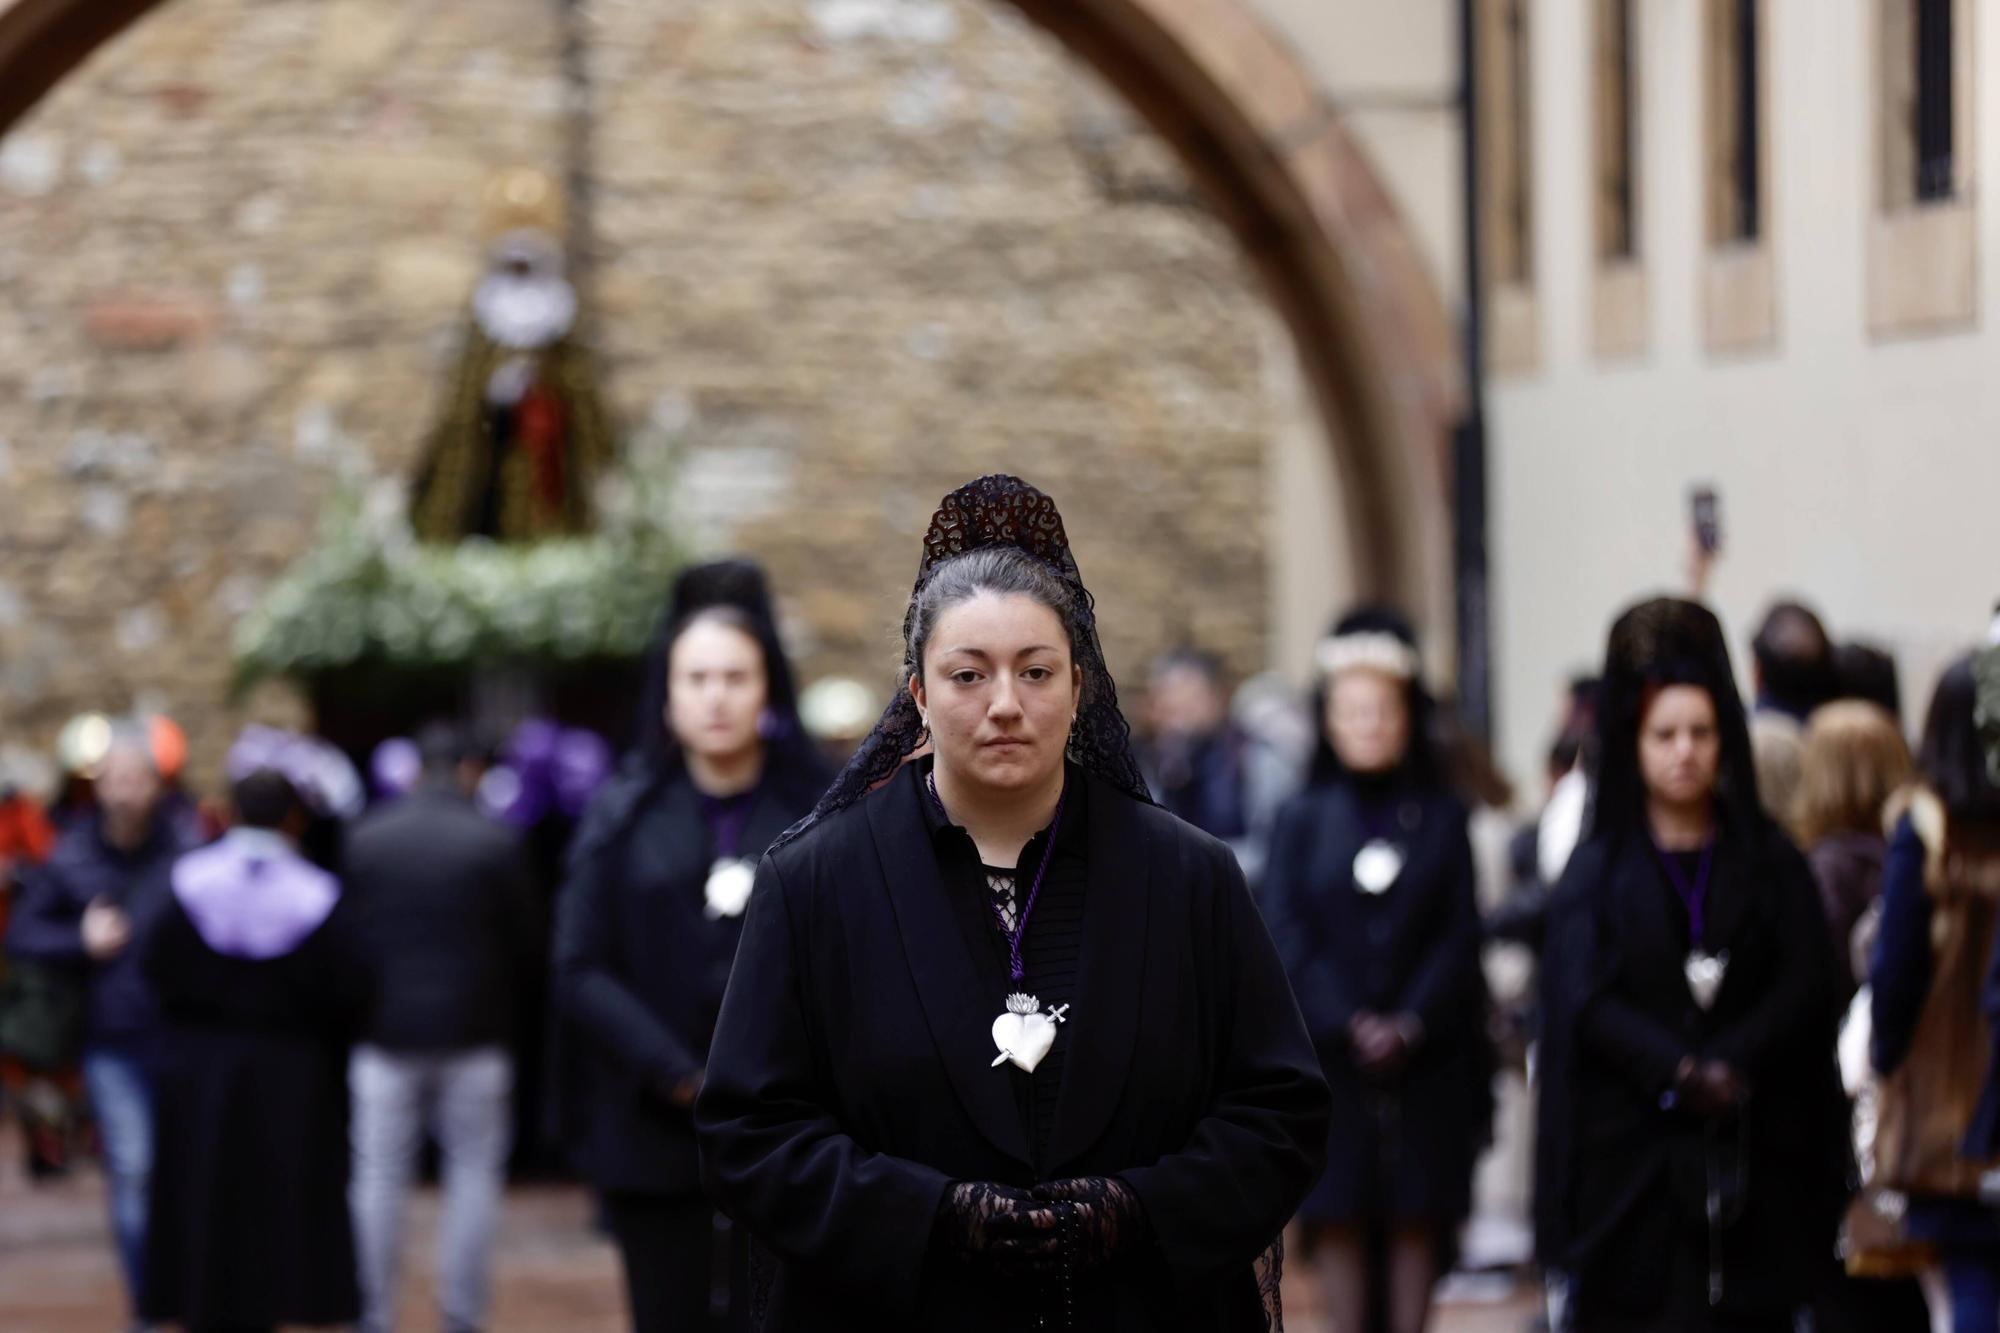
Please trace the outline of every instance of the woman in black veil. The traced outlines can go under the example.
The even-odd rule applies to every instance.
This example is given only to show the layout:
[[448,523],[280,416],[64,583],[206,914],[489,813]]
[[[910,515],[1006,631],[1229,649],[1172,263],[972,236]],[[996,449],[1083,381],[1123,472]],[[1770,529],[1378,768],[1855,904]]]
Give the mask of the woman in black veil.
[[1263,1330],[1274,1325],[1276,1264],[1265,1254],[1320,1168],[1327,1088],[1274,951],[1229,850],[1148,801],[1097,640],[1093,613],[1052,500],[1013,477],[986,477],[948,495],[932,521],[904,626],[903,686],[878,727],[809,818],[764,858],[696,1112],[705,1180],[722,1207],[770,1253],[758,1296],[764,1329]]
[[738,941],[757,859],[777,835],[807,812],[825,786],[824,772],[797,719],[795,691],[760,568],[742,560],[693,567],[680,577],[647,660],[639,746],[586,812],[571,848],[555,933],[556,987],[577,1094],[564,1104],[564,1139],[605,1201],[606,1216],[623,1255],[634,1328],[640,1332],[746,1328],[747,1241],[701,1194],[691,1109]]
[[1696,603],[1660,598],[1629,609],[1611,629],[1593,744],[1595,803],[1583,841],[1554,892],[1545,959],[1537,1223],[1543,1265],[1566,1277],[1574,1328],[1584,1330],[1790,1330],[1829,1254],[1843,1187],[1844,1106],[1833,1064],[1834,970],[1814,883],[1804,859],[1760,808],[1745,714],[1717,618]]

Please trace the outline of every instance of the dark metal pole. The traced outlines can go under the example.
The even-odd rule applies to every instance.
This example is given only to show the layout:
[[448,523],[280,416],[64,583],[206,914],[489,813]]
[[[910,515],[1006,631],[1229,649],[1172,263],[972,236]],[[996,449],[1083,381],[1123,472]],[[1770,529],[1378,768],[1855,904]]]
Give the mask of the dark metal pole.
[[1484,381],[1483,281],[1480,248],[1480,141],[1478,131],[1478,60],[1474,7],[1477,0],[1459,0],[1460,58],[1459,107],[1462,140],[1463,280],[1462,348],[1465,382],[1464,410],[1453,432],[1454,565],[1458,646],[1458,700],[1465,728],[1484,742],[1492,738],[1492,668],[1490,650],[1486,432]]

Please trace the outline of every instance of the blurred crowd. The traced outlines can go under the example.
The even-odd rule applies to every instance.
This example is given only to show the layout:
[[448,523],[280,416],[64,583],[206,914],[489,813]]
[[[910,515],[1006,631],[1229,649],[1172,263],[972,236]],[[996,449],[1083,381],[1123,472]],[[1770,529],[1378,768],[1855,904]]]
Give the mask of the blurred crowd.
[[[1718,623],[1696,603],[1660,599],[1621,617],[1600,663],[1564,684],[1532,797],[1519,795],[1426,681],[1415,633],[1395,611],[1363,607],[1339,618],[1322,642],[1309,697],[1273,674],[1234,681],[1220,659],[1190,644],[1153,662],[1132,721],[1155,800],[1232,848],[1268,922],[1335,1097],[1327,1170],[1301,1209],[1293,1246],[1340,1330],[1425,1328],[1439,1282],[1455,1268],[1540,1267],[1553,1328],[2000,1329],[2000,1084],[1992,1075],[2000,986],[2000,626],[1934,681],[1912,727],[1893,656],[1834,636],[1808,606],[1778,602],[1748,640],[1752,690],[1741,696]],[[99,1159],[134,1322],[239,1330],[300,1323],[393,1328],[412,1184],[434,1169],[442,1190],[435,1320],[449,1331],[488,1323],[494,1236],[509,1171],[581,1175],[623,1257],[635,1329],[747,1328],[751,1246],[703,1196],[690,1118],[758,855],[812,804],[873,709],[853,681],[796,690],[760,571],[729,561],[684,576],[649,656],[639,744],[616,762],[603,739],[536,719],[499,738],[453,718],[354,758],[316,739],[252,727],[233,746],[214,794],[190,789],[185,739],[165,717],[81,717],[63,732],[51,780],[19,761],[0,772],[0,1088],[37,1181]]]

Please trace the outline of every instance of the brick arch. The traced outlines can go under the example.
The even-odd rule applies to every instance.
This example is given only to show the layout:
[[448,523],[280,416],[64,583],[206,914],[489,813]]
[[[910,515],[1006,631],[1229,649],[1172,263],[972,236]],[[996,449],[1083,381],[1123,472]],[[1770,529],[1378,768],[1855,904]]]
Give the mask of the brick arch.
[[[1251,0],[1006,0],[1108,79],[1181,156],[1239,240],[1292,333],[1334,451],[1343,486],[1351,561],[1361,593],[1399,598],[1432,625],[1450,624],[1448,433],[1461,388],[1447,315],[1415,244],[1367,159],[1344,130],[1299,60],[1251,10]],[[165,0],[0,0],[0,133],[104,42]]]

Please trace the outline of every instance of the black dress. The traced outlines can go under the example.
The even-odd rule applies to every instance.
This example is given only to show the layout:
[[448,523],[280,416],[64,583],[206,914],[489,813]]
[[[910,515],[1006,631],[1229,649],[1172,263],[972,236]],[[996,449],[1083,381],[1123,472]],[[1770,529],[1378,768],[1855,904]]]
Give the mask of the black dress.
[[[1469,1212],[1473,1165],[1491,1135],[1493,1059],[1486,1029],[1487,994],[1479,959],[1480,930],[1465,810],[1441,793],[1340,781],[1317,785],[1288,802],[1277,817],[1263,891],[1264,907],[1335,1100],[1325,1173],[1304,1203],[1300,1216],[1309,1223],[1362,1225],[1380,1221],[1435,1225],[1445,1238]],[[1415,1015],[1424,1031],[1406,1065],[1394,1076],[1373,1080],[1358,1070],[1347,1036],[1348,1023],[1360,1012]],[[1376,837],[1395,845],[1407,859],[1392,885],[1377,895],[1358,888],[1353,869],[1357,853]]]
[[360,1315],[348,1201],[346,1049],[365,997],[348,943],[347,909],[341,906],[293,951],[264,961],[225,956],[211,949],[175,900],[146,938],[146,970],[165,1017],[156,1088],[156,1132],[142,1313],[147,1320],[180,1322],[192,1329],[344,1324]]
[[[1846,1107],[1833,1063],[1835,970],[1816,887],[1804,859],[1774,826],[1739,827],[1725,820],[1716,847],[1706,910],[1706,950],[1728,953],[1727,969],[1709,1010],[1697,1004],[1684,971],[1691,941],[1689,914],[1643,830],[1598,835],[1579,848],[1555,893],[1544,976],[1548,1023],[1542,1051],[1537,1220],[1543,1263],[1570,1274],[1583,1328],[1785,1328],[1825,1267],[1844,1189]],[[1671,1092],[1675,1069],[1685,1055],[1726,1061],[1751,1088],[1738,1114],[1702,1119],[1679,1107]],[[1710,1278],[1719,1279],[1720,1297],[1711,1305]],[[1712,1233],[1707,1219],[1712,1205],[1720,1221]]]
[[1253,1267],[1317,1176],[1326,1133],[1327,1091],[1274,950],[1227,846],[1071,767],[1076,818],[1066,813],[1050,881],[1078,838],[1084,882],[1071,1016],[1058,1030],[1064,1059],[1046,1137],[1015,1068],[995,1068],[991,1028],[1010,982],[982,943],[983,917],[952,896],[976,893],[942,850],[917,763],[763,860],[697,1110],[704,1176],[719,1202],[771,1252],[758,1292],[767,1330],[953,1330],[958,1333],[1022,1329],[1046,1313],[1046,1292],[985,1277],[932,1250],[933,1227],[947,1187],[958,1179],[1028,1185],[1075,1175],[1119,1175],[1141,1201],[1151,1235],[1147,1248],[1075,1283],[1076,1326],[1100,1330],[1263,1330],[1267,1323]]
[[557,904],[555,987],[564,1022],[562,1063],[579,1086],[563,1103],[564,1137],[580,1170],[605,1195],[610,1222],[624,1252],[636,1328],[744,1328],[747,1249],[702,1194],[691,1111],[669,1100],[677,1086],[702,1074],[744,918],[707,915],[705,888],[717,851],[714,818],[739,829],[737,854],[754,857],[812,806],[817,776],[789,784],[774,773],[752,793],[704,814],[704,799],[683,772],[658,783],[628,774],[596,797],[578,832],[565,885]]

